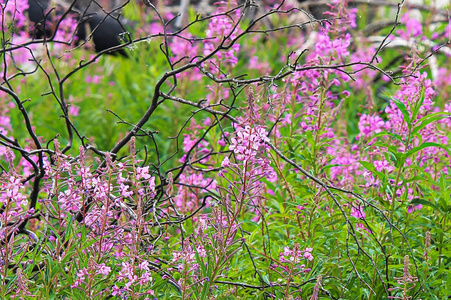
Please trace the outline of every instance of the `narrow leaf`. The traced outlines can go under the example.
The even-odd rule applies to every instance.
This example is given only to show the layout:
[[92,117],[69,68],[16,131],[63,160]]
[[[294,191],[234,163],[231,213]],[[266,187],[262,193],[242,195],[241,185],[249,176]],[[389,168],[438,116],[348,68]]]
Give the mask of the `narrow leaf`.
[[392,97],[391,99],[392,101],[398,108],[401,112],[403,116],[403,118],[407,125],[410,130],[411,126],[411,122],[408,111],[405,105],[401,101],[397,99]]
[[425,206],[428,206],[441,213],[444,214],[444,213],[441,209],[431,202],[427,200],[418,198],[411,200],[410,204],[415,205],[421,204]]

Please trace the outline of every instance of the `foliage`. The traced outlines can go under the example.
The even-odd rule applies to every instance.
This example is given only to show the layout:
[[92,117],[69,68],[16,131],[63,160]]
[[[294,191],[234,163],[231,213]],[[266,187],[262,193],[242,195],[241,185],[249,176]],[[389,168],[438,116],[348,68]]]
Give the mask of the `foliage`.
[[[330,1],[326,20],[307,15],[291,1],[263,1],[259,7],[252,1],[218,3],[212,15],[199,16],[189,9],[180,29],[174,26],[174,16],[148,1],[126,3],[123,14],[134,22],[133,38],[122,45],[130,57],[126,58],[90,52],[88,45],[67,42],[75,24],[61,21],[54,36],[45,40],[31,40],[26,14],[27,0],[1,1],[2,81],[0,87],[0,243],[0,295],[2,299],[437,299],[450,298],[451,274],[450,221],[451,203],[450,150],[451,114],[450,89],[448,12],[438,8],[412,7],[402,1],[353,6],[347,1]],[[375,15],[363,21],[361,15],[373,10]]]

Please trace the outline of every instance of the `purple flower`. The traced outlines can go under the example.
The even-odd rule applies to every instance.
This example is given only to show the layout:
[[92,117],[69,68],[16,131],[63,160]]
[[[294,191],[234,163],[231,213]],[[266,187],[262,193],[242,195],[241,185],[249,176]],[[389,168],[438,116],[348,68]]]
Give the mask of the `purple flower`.
[[144,179],[148,179],[152,176],[149,173],[149,166],[145,166],[147,167],[137,167],[136,170],[136,178],[137,180]]
[[365,213],[363,211],[362,207],[359,206],[358,208],[352,207],[351,210],[351,216],[352,216],[358,219],[364,219],[365,217]]
[[379,116],[369,116],[365,114],[362,114],[359,120],[359,124],[358,127],[360,131],[360,132],[358,136],[360,139],[361,137],[368,138],[374,135],[383,131],[385,123]]
[[405,13],[401,18],[401,22],[403,22],[405,26],[405,30],[397,30],[396,33],[402,38],[406,40],[410,40],[410,38],[413,38],[418,37],[422,35],[422,30],[423,26],[420,21],[416,18],[414,17],[410,17],[410,13]]
[[413,211],[418,210],[422,209],[423,205],[422,207],[422,204],[417,204],[419,205],[414,206],[416,205],[409,205],[407,210],[409,214],[415,212]]

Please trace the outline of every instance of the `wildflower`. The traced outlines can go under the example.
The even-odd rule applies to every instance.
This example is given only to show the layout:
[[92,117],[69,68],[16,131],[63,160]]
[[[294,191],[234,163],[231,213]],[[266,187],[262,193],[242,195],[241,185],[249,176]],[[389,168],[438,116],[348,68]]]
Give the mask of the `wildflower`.
[[358,219],[364,219],[365,217],[365,213],[364,213],[362,208],[361,206],[357,207],[357,208],[353,206],[351,209],[351,216],[352,216]]
[[409,205],[407,210],[409,214],[413,213],[415,210],[419,210],[422,209],[423,205],[421,204],[417,204],[419,205]]
[[317,300],[319,295],[319,290],[321,286],[322,277],[320,274],[317,278],[316,284],[315,284],[313,293],[311,297],[310,296],[310,300]]
[[[414,288],[415,286],[415,282],[417,282],[418,278],[411,275],[410,276],[409,269],[409,257],[407,254],[404,258],[404,263],[403,276],[401,277],[394,277],[394,279],[396,279],[399,286],[398,287],[390,288],[389,291],[401,290],[402,294],[402,297],[392,296],[387,297],[390,299],[401,299],[405,300],[413,298],[411,296],[407,296],[408,291]],[[408,286],[411,285],[410,287]]]

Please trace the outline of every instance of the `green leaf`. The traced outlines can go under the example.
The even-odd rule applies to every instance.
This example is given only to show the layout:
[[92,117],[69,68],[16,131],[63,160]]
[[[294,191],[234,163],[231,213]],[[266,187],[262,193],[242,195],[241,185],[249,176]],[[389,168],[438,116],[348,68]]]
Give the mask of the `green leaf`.
[[399,100],[395,98],[391,97],[392,102],[396,105],[401,112],[403,116],[403,119],[406,123],[409,129],[411,128],[411,122],[408,111],[405,105]]
[[424,199],[419,198],[415,198],[409,203],[414,205],[421,204],[425,206],[428,206],[439,212],[443,214],[444,213],[441,209],[431,202]]
[[423,85],[422,91],[420,96],[419,101],[417,101],[415,106],[412,112],[412,116],[411,120],[414,121],[415,121],[418,115],[420,109],[424,101],[425,92],[425,88]]
[[266,274],[265,274],[261,276],[263,277],[262,278],[265,284],[266,283],[267,285],[271,285],[270,284],[269,276]]
[[194,247],[195,251],[196,262],[199,264],[201,269],[202,273],[203,276],[207,276],[207,271],[205,267],[204,262],[200,256],[198,252],[196,247]]
[[445,177],[446,177],[444,173],[442,171],[439,180],[439,184],[441,197],[439,199],[439,204],[443,211],[447,212],[449,211],[448,204],[449,201],[451,196],[451,192],[447,185],[446,186]]
[[[446,280],[447,284],[446,286],[450,287],[451,285],[451,273],[449,272],[447,272],[446,278],[447,278]],[[451,294],[449,289],[445,289],[446,291],[446,296],[448,296],[448,298]]]
[[[371,137],[372,139],[380,137],[389,136],[401,142],[402,143],[404,142],[402,136],[398,134],[386,131],[384,131],[379,133],[378,133],[374,135]],[[385,147],[388,147],[388,145],[385,145]],[[378,142],[381,144],[384,144],[382,143]]]
[[203,282],[201,295],[200,299],[202,300],[207,299],[208,293],[209,295],[210,285],[210,281],[204,280]]
[[366,169],[376,175],[377,175],[377,177],[381,179],[385,177],[385,174],[376,170],[373,164],[369,162],[365,161],[359,161],[360,164]]
[[451,155],[449,149],[442,145],[437,143],[431,142],[426,142],[422,144],[413,148],[404,154],[402,157],[404,160],[409,157],[413,154],[422,150],[429,147],[436,147],[440,148],[444,150],[449,154],[447,155]]
[[390,156],[390,160],[394,163],[396,167],[400,167],[402,166],[404,162],[402,159],[402,157],[403,153],[399,152],[397,148],[395,146],[391,146],[384,143],[378,142],[377,142],[372,145],[374,147],[382,147],[387,148],[387,151],[383,153],[385,153]]
[[413,128],[412,134],[416,134],[418,132],[426,126],[431,123],[448,117],[451,115],[450,113],[440,112],[436,113],[428,114],[417,121],[418,125]]

